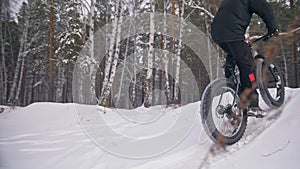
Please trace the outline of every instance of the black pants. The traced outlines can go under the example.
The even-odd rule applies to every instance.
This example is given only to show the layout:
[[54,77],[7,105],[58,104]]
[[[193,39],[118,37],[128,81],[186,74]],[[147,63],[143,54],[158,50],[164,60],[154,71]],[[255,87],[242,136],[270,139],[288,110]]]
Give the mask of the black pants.
[[[228,54],[226,58],[226,63],[224,67],[225,69],[225,76],[228,78],[231,74],[229,70],[230,68],[231,70],[231,65],[235,64],[235,62],[238,67],[240,72],[241,89],[241,93],[247,89],[252,89],[252,85],[255,80],[254,71],[255,73],[254,64],[254,58],[253,58],[250,46],[245,42],[241,40],[242,41],[238,41],[226,42],[218,43],[219,46]],[[252,90],[252,91],[247,98],[253,98],[255,99],[249,99],[251,103],[249,103],[251,107],[257,107],[258,105],[258,99],[256,90]],[[255,96],[253,97],[253,95],[257,95]]]

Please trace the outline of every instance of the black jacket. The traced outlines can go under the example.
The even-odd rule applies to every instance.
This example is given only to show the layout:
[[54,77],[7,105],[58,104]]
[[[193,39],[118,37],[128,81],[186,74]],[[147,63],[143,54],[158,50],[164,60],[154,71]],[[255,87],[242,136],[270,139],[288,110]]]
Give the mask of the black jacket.
[[270,33],[274,32],[276,28],[275,20],[272,8],[270,4],[265,0],[223,0],[215,17],[212,23],[211,28],[212,37],[215,42],[224,42],[240,40],[244,40],[246,38],[244,37],[247,27],[248,27],[253,13],[255,13],[262,18],[266,25],[269,32]]

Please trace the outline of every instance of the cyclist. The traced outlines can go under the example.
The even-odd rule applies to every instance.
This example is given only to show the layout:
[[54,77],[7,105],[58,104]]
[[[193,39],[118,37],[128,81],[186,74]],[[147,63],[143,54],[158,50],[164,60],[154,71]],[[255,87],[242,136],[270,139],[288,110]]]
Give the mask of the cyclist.
[[258,103],[258,95],[256,90],[252,88],[255,81],[254,68],[254,59],[252,55],[250,46],[245,42],[245,35],[247,27],[248,27],[253,14],[254,13],[261,17],[265,23],[268,30],[269,35],[277,34],[278,30],[276,24],[275,19],[271,5],[265,0],[223,0],[215,17],[211,25],[211,32],[213,40],[227,53],[226,62],[224,66],[226,79],[230,77],[232,68],[235,63],[238,67],[240,72],[241,89],[240,94],[240,99],[242,104],[240,108],[244,108],[248,107],[252,110],[260,110]]

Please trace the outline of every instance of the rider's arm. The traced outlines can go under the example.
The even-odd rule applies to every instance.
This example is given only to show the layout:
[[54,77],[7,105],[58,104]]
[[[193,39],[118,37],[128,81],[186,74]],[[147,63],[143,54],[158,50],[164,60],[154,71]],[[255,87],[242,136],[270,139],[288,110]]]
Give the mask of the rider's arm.
[[274,15],[273,10],[270,4],[265,0],[249,0],[250,2],[251,9],[253,13],[255,13],[262,18],[265,23],[268,30],[268,34],[272,34],[278,31]]

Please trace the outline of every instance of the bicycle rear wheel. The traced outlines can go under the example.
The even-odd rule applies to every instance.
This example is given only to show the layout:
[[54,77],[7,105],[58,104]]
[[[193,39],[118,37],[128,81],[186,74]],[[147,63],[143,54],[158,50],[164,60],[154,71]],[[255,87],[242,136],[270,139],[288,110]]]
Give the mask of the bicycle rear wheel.
[[265,103],[269,106],[273,108],[279,107],[283,104],[285,95],[284,84],[284,78],[282,73],[276,63],[270,60],[270,61],[264,60],[266,59],[259,58],[257,62],[257,66],[256,71],[257,81],[260,93]]
[[208,85],[203,94],[201,101],[201,111],[202,123],[208,136],[215,142],[223,144],[230,145],[235,143],[240,140],[244,133],[246,128],[247,122],[247,113],[237,107],[238,100],[239,100],[235,92],[236,86],[233,81],[226,79],[217,79]]

